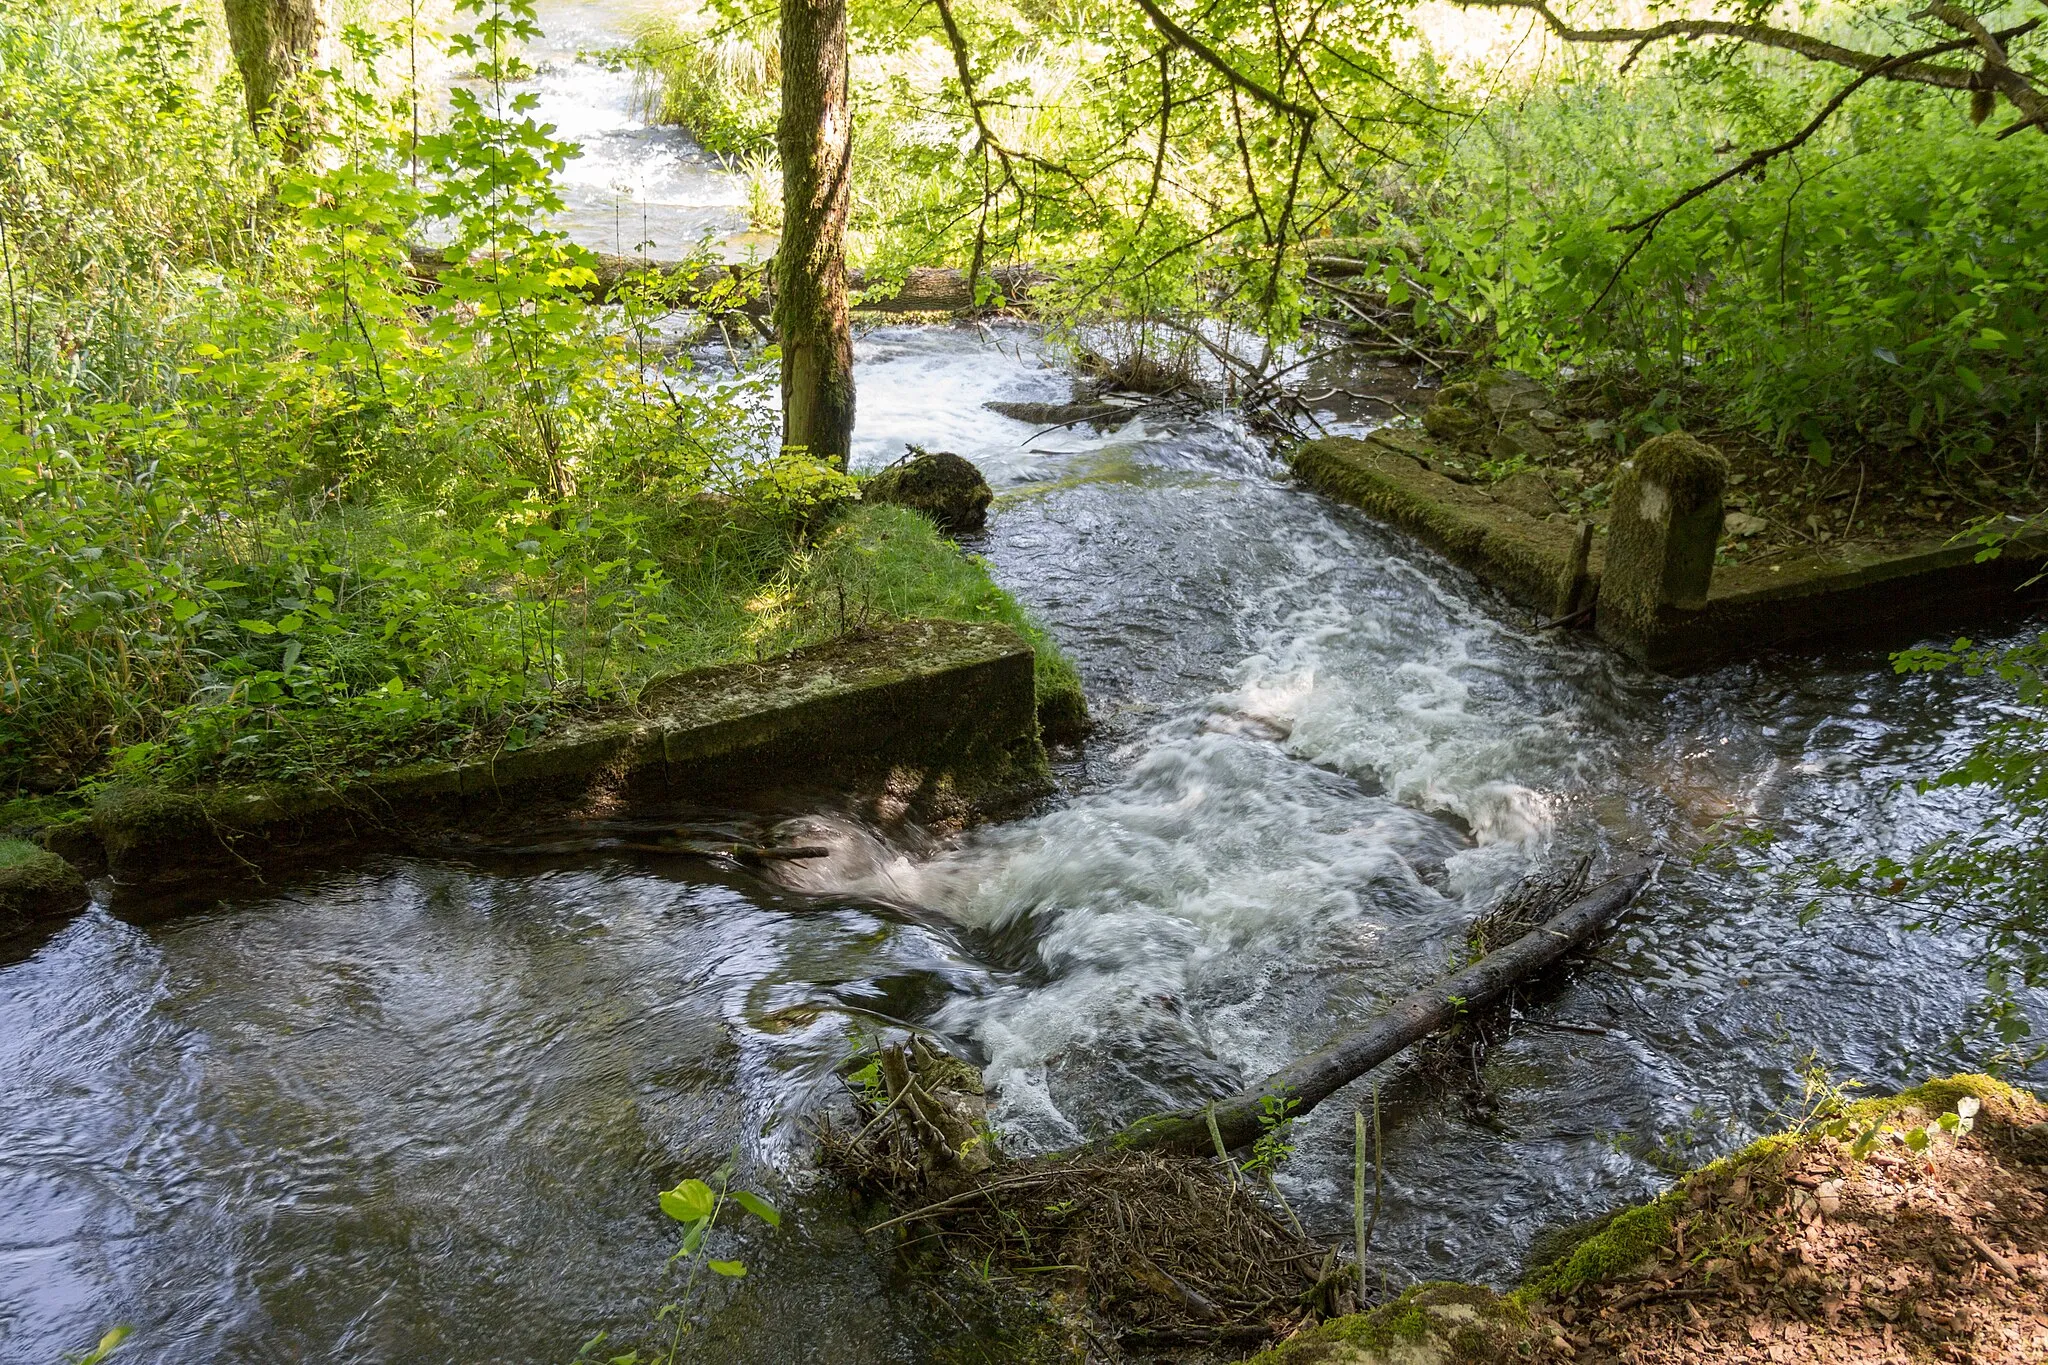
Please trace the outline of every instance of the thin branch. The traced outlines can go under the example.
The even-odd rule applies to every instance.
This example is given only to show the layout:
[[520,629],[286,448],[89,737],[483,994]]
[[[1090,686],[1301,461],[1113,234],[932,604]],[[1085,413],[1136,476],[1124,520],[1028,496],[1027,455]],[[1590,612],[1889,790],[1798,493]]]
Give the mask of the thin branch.
[[1178,24],[1153,0],[1135,0],[1155,28],[1170,41],[1188,51],[1222,75],[1230,84],[1277,112],[1307,122],[1313,122],[1316,117],[1315,111],[1285,98],[1256,80],[1239,71],[1217,52]]

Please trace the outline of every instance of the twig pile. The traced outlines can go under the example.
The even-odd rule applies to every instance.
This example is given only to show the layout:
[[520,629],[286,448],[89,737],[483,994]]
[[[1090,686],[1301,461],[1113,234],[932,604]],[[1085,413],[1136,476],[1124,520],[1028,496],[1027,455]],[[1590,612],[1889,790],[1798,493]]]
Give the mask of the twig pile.
[[1009,1163],[964,1180],[904,1184],[903,1147],[876,1149],[871,1141],[824,1135],[823,1156],[850,1179],[906,1211],[869,1230],[901,1229],[904,1249],[927,1249],[1030,1288],[1067,1290],[1115,1328],[1125,1351],[1206,1345],[1244,1347],[1283,1333],[1314,1313],[1335,1253],[1281,1223],[1241,1184],[1218,1179],[1211,1162],[1179,1156],[1102,1154],[1073,1159]]
[[[1420,1072],[1460,1095],[1469,1110],[1483,1112],[1493,1108],[1493,1098],[1482,1077],[1486,1049],[1507,1035],[1523,994],[1516,989],[1492,1007],[1467,1014],[1453,1026],[1416,1050]],[[1475,919],[1467,938],[1469,960],[1475,960],[1523,936],[1586,893],[1593,859],[1589,855],[1547,876],[1529,877],[1493,908]]]

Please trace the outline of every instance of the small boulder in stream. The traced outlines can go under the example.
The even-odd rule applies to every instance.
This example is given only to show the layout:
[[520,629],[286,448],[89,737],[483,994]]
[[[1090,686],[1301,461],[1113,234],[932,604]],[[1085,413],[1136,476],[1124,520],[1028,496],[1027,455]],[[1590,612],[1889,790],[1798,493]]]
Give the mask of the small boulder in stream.
[[16,928],[41,920],[65,916],[84,908],[90,896],[81,874],[64,858],[24,841],[0,837],[0,930]]
[[909,457],[881,471],[866,483],[861,494],[864,502],[901,505],[928,516],[943,532],[955,535],[982,529],[993,492],[975,464],[953,452],[929,452],[913,446]]

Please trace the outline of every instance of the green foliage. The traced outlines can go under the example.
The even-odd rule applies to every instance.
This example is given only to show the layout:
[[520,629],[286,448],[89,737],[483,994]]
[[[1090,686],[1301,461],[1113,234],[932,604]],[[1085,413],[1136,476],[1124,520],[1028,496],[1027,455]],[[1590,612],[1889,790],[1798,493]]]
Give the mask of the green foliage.
[[[0,136],[43,177],[32,196],[0,199],[10,344],[0,376],[0,789],[60,790],[106,774],[157,781],[324,775],[483,745],[516,748],[565,715],[620,702],[652,673],[766,653],[899,614],[1027,621],[1012,601],[925,523],[887,521],[868,508],[837,524],[821,514],[856,490],[844,474],[776,448],[772,369],[755,367],[708,384],[654,342],[655,293],[629,286],[596,301],[589,256],[547,226],[559,170],[573,154],[511,89],[534,18],[524,0],[472,0],[473,31],[453,41],[479,81],[454,93],[444,125],[413,141],[414,91],[386,91],[371,74],[423,40],[415,25],[346,29],[341,63],[321,74],[330,111],[318,153],[287,169],[242,128],[239,100],[218,91],[219,35],[178,5],[112,24],[66,8],[31,24],[0,0]],[[446,241],[432,279],[419,279],[403,246],[434,230]],[[131,104],[127,125],[87,109],[96,90]],[[108,215],[109,231],[76,235],[66,216]],[[1044,673],[1073,677],[1035,629]]]
[[17,866],[43,857],[43,851],[39,845],[23,840],[0,836],[0,870]]
[[[1826,465],[1843,453],[1981,461],[1999,447],[2029,448],[2048,387],[2035,346],[2048,296],[2048,150],[2038,137],[2005,139],[1972,125],[1939,91],[1878,83],[1858,94],[1820,134],[1758,175],[1736,179],[1673,213],[1650,234],[1614,230],[1652,215],[1748,149],[1784,141],[1839,86],[1838,72],[1777,53],[1684,47],[1624,74],[1608,52],[1577,53],[1460,91],[1474,117],[1445,123],[1424,161],[1382,177],[1382,200],[1355,222],[1381,289],[1431,336],[1490,348],[1498,360],[1540,373],[1570,366],[1620,376],[1645,393],[1661,390],[1682,409],[1748,425],[1778,447]],[[1883,47],[1881,14],[1840,21],[1840,38]]]
[[1299,1101],[1289,1096],[1268,1094],[1260,1097],[1260,1134],[1253,1142],[1250,1157],[1239,1167],[1246,1175],[1260,1174],[1270,1178],[1272,1171],[1294,1154],[1295,1148],[1291,1142],[1293,1111],[1299,1107]]
[[[1004,262],[1059,263],[1059,284],[1033,297],[1041,313],[1076,325],[1110,316],[1133,324],[1140,349],[1111,359],[1191,352],[1188,324],[1202,316],[1291,336],[1303,306],[1293,245],[1322,231],[1368,170],[1408,143],[1407,124],[1424,110],[1396,81],[1388,45],[1408,32],[1398,3],[1351,5],[1334,21],[1308,6],[1270,7],[1244,0],[1206,6],[1194,24],[1233,65],[1292,101],[1327,100],[1344,113],[1305,122],[1221,81],[1191,53],[1167,45],[1137,6],[1015,6],[1002,0],[975,0],[951,6],[975,98],[962,85],[953,37],[937,7],[900,0],[865,0],[850,7],[855,134],[851,247],[877,283],[919,266],[949,263],[981,269]],[[764,19],[730,4],[706,3],[641,40],[653,111],[690,128],[709,148],[748,160],[750,176],[768,175],[779,57]],[[1286,28],[1295,55],[1284,64],[1275,57],[1276,24]]]
[[641,103],[649,120],[685,127],[705,150],[733,159],[772,154],[779,101],[780,59],[772,10],[748,18],[700,14],[687,21],[668,19],[652,23],[625,56],[641,74]]
[[133,1333],[133,1327],[121,1325],[106,1332],[92,1350],[72,1360],[70,1365],[99,1365],[110,1357]]

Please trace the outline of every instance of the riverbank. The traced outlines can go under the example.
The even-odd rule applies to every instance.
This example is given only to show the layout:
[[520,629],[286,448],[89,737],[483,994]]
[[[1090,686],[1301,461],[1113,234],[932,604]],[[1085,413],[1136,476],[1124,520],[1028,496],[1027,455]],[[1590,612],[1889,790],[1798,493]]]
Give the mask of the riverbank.
[[1882,1099],[1823,1104],[1803,1115],[1799,1125],[1686,1175],[1669,1192],[1553,1244],[1519,1288],[1503,1296],[1473,1285],[1421,1285],[1368,1313],[1338,1318],[1253,1358],[1260,1365],[1380,1365],[1384,1362],[1606,1361],[1967,1360],[2018,1363],[2048,1357],[2048,1105],[1991,1077],[1958,1074]]
[[[619,695],[609,698],[573,688],[518,696],[472,729],[442,724],[363,735],[354,729],[318,730],[267,753],[257,746],[229,747],[221,761],[169,770],[88,766],[85,781],[67,790],[37,793],[33,787],[58,785],[56,758],[17,739],[8,753],[22,787],[0,810],[0,832],[65,844],[73,827],[103,819],[124,790],[155,789],[172,798],[255,782],[271,793],[266,802],[294,812],[345,800],[343,792],[392,786],[395,779],[475,768],[494,774],[490,786],[518,787],[516,776],[565,744],[644,714],[664,680],[683,668],[712,669],[742,660],[765,661],[837,639],[870,637],[867,654],[891,650],[890,624],[919,618],[1006,627],[1032,652],[1027,702],[1050,743],[1073,742],[1087,727],[1087,709],[1072,665],[975,558],[962,552],[921,515],[886,505],[851,504],[836,510],[769,571],[729,583],[725,603],[698,604],[697,634],[686,651],[647,649],[617,678]],[[716,537],[670,544],[668,552],[680,558],[717,552]],[[939,660],[931,656],[873,660],[883,668],[918,669]],[[125,851],[135,840],[123,832],[112,839]],[[19,704],[32,712],[41,699],[27,694]]]

